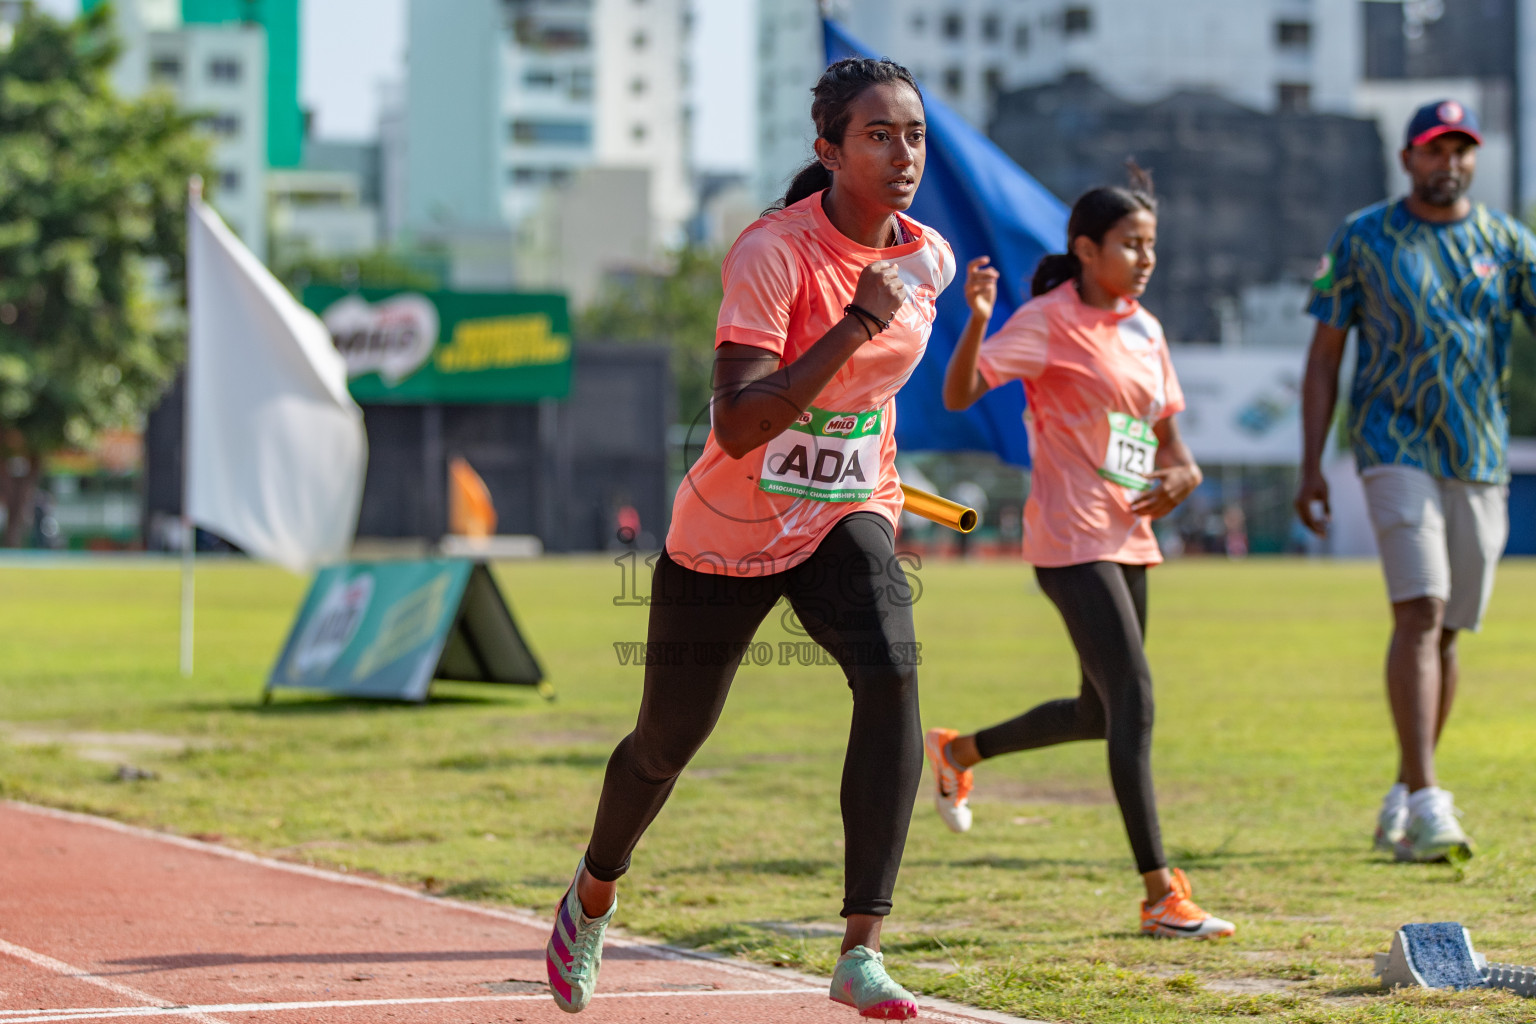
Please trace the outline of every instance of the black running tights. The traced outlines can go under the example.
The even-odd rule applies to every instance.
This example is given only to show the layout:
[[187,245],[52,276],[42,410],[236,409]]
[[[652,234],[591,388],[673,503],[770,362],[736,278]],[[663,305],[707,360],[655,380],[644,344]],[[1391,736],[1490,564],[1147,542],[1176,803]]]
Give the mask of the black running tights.
[[619,743],[608,764],[594,828],[585,857],[586,870],[598,880],[614,881],[628,869],[632,850],[664,804],[678,776],[714,728],[745,649],[780,597],[786,597],[804,631],[839,662],[852,692],[853,713],[841,784],[845,853],[844,914],[888,915],[923,762],[910,587],[895,557],[890,523],[872,513],[855,513],[840,521],[805,562],[782,573],[747,578],[691,571],[662,553],[654,570],[643,695],[635,729]]
[[1151,675],[1143,649],[1146,621],[1146,567],[1100,561],[1063,567],[1035,569],[1041,588],[1061,612],[1079,657],[1082,675],[1079,697],[1046,702],[1015,718],[976,733],[976,748],[983,758],[1077,740],[1107,739],[1110,777],[1140,873],[1166,867],[1149,764],[1154,712]]

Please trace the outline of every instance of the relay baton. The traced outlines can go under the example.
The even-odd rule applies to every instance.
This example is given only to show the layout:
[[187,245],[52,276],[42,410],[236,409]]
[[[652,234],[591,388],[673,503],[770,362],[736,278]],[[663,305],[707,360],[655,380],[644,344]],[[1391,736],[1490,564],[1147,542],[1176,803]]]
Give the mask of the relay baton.
[[926,491],[902,483],[901,487],[905,500],[905,510],[962,533],[968,533],[974,530],[978,524],[978,514],[974,509]]

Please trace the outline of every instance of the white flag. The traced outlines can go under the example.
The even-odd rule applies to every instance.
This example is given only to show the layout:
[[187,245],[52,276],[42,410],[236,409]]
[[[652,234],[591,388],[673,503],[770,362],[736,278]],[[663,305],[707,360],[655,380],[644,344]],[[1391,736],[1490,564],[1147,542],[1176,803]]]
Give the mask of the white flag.
[[228,539],[256,558],[276,562],[296,572],[346,556],[354,536],[366,464],[366,439],[360,410],[348,393],[346,367],[321,320],[298,303],[209,207],[193,196],[189,205],[188,296],[189,313],[186,490],[191,521]]

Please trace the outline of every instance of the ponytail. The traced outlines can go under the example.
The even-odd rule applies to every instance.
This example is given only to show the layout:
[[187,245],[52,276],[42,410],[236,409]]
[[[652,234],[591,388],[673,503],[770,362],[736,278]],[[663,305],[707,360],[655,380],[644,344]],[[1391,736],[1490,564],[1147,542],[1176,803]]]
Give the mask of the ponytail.
[[1050,254],[1043,257],[1037,266],[1031,282],[1031,296],[1039,296],[1054,289],[1067,281],[1074,281],[1079,279],[1082,269],[1080,261],[1075,254]]
[[775,208],[785,208],[832,186],[832,173],[818,160],[809,163],[798,172],[791,181],[783,198],[776,204]]
[[1077,238],[1086,236],[1097,245],[1114,225],[1131,213],[1143,211],[1156,215],[1157,206],[1150,172],[1138,165],[1134,159],[1127,159],[1126,164],[1129,187],[1098,187],[1082,195],[1074,204],[1068,220],[1068,253],[1044,256],[1037,266],[1031,284],[1031,296],[1039,296],[1069,280],[1080,282],[1082,268],[1080,260],[1071,250]]
[[[888,59],[846,58],[830,64],[812,89],[813,99],[811,114],[818,137],[841,146],[851,115],[851,105],[867,89],[876,85],[898,82],[906,84],[921,98],[921,93],[911,73],[904,67]],[[799,171],[792,180],[784,197],[769,207],[765,214],[790,206],[832,186],[832,174],[816,158]]]

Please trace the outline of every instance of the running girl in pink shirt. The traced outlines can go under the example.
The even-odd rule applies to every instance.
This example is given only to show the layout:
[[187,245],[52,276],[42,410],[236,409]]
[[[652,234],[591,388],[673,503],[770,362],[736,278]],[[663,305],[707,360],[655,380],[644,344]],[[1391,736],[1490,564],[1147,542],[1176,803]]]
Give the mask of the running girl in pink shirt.
[[672,525],[653,575],[644,688],[636,725],[610,758],[590,842],[564,899],[547,950],[548,983],[559,1007],[574,1013],[585,1007],[595,991],[604,930],[614,914],[617,881],[629,867],[632,852],[722,711],[734,674],[759,625],[782,596],[810,636],[830,652],[846,675],[854,706],[841,785],[845,856],[844,938],[829,997],[873,1018],[908,1019],[918,1012],[913,996],[887,976],[879,948],[880,925],[888,913],[923,764],[911,590],[894,553],[894,527],[903,503],[894,461],[894,396],[922,357],[934,321],[936,297],[954,275],[954,258],[939,234],[906,216],[922,176],[925,156],[924,104],[910,73],[888,60],[850,59],[831,64],[813,90],[817,161],[797,175],[781,205],[743,231],[724,262],[709,437],[675,497]]
[[947,368],[943,400],[952,411],[967,408],[989,390],[1016,379],[1024,381],[1033,466],[1032,487],[1025,507],[1023,555],[1034,567],[1041,588],[1059,609],[1081,661],[1081,691],[1076,698],[1046,702],[1015,718],[964,737],[951,729],[929,729],[924,741],[937,780],[936,807],[951,830],[964,833],[970,826],[971,767],[992,756],[1077,740],[1107,740],[1111,780],[1146,891],[1140,929],[1152,936],[1198,938],[1231,935],[1235,927],[1195,906],[1184,872],[1166,867],[1150,771],[1153,684],[1144,651],[1148,568],[1163,560],[1149,523],[1175,508],[1201,482],[1201,473],[1179,435],[1173,416],[1185,405],[1160,323],[1138,304],[1155,265],[1156,206],[1146,174],[1135,168],[1132,188],[1096,188],[1076,201],[1068,222],[1068,253],[1042,259],[1031,284],[1033,297],[994,335],[982,342],[995,300],[997,273],[983,256],[969,263],[966,292],[972,315]]

